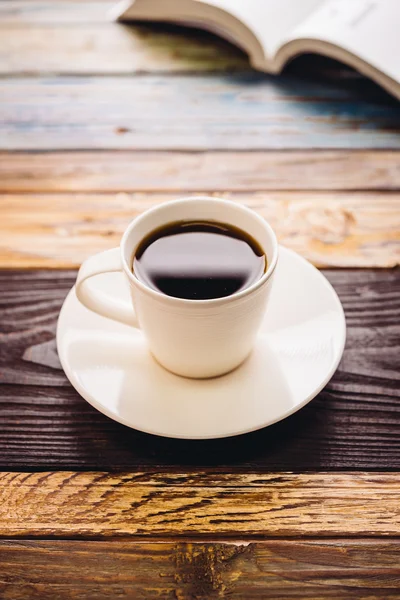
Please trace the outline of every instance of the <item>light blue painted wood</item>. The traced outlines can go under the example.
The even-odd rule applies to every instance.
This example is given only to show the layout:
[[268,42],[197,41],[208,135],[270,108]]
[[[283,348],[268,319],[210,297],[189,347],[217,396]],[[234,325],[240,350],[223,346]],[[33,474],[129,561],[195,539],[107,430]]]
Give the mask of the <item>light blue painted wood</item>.
[[86,149],[138,149],[197,150],[216,149],[245,150],[327,148],[400,148],[400,104],[367,80],[357,79],[335,83],[324,81],[305,81],[293,76],[272,77],[254,72],[225,76],[220,74],[84,78],[62,77],[43,79],[16,78],[0,81],[0,149],[13,150]]

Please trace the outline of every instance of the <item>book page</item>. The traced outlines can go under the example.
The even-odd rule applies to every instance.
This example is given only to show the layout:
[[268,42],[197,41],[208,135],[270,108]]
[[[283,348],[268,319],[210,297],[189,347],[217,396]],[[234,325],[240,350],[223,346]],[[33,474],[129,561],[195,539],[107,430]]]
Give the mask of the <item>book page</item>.
[[272,58],[293,29],[315,9],[323,4],[324,0],[206,0],[205,4],[223,9],[244,23],[254,34],[263,47],[266,57]]
[[400,0],[329,0],[292,31],[291,39],[313,39],[334,44],[353,54],[393,79],[400,82]]

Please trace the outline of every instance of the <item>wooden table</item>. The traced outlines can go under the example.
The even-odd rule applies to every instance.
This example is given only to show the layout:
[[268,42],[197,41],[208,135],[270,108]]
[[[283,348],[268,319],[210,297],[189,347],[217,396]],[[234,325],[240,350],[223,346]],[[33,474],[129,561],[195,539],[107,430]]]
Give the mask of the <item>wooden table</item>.
[[[210,35],[161,26],[125,26],[108,22],[109,1],[5,0],[0,1],[0,303],[1,325],[0,370],[0,597],[9,599],[194,598],[400,598],[400,372],[400,269],[400,105],[367,80],[341,66],[322,60],[298,59],[281,78],[254,73],[241,53]],[[177,196],[199,192],[228,197],[251,206],[274,224],[281,242],[321,267],[343,301],[349,333],[343,360],[333,379],[311,404],[285,421],[250,435],[217,441],[184,441],[156,438],[121,426],[97,412],[76,394],[59,367],[54,338],[58,313],[82,260],[92,253],[116,245],[129,219],[150,206]]]

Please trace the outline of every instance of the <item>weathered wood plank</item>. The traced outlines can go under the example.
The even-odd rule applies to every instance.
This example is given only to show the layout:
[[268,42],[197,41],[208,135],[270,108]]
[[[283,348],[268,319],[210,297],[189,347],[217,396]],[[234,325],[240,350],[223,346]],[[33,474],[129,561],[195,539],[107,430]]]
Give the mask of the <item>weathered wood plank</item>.
[[361,470],[400,470],[400,407],[399,403],[400,391],[400,269],[386,270],[330,270],[325,273],[337,291],[344,306],[348,328],[345,353],[339,369],[326,387],[313,402],[296,414],[282,422],[253,434],[229,439],[201,441],[170,440],[140,433],[114,422],[96,411],[73,390],[57,362],[54,341],[56,321],[64,297],[73,284],[77,272],[53,271],[0,271],[0,443],[0,470],[61,469],[134,469],[152,468],[173,471],[187,465],[191,469],[207,468],[218,471],[235,467],[235,471],[250,470],[261,472],[272,470],[308,471],[340,469]]
[[236,536],[262,535],[268,537],[301,536],[367,536],[398,535],[400,528],[400,474],[344,473],[293,474],[279,473],[256,475],[252,474],[168,473],[164,474],[129,473],[123,474],[80,472],[0,473],[0,535],[10,537],[19,536],[80,536],[181,535],[214,534]]
[[[269,221],[274,228],[281,243],[305,256],[319,267],[390,267],[400,264],[400,193],[259,192],[253,193],[243,194],[220,194],[252,208]],[[123,232],[131,219],[147,208],[173,198],[171,194],[113,194],[40,194],[0,195],[0,268],[76,268],[88,255],[118,245]]]
[[205,192],[287,190],[367,191],[382,190],[400,191],[400,154],[396,151],[309,151],[212,152],[145,152],[121,151],[28,153],[10,152],[0,152],[0,192],[144,192],[167,191],[181,194],[185,191],[194,192],[201,190]]
[[[197,42],[193,40],[193,30],[171,24],[152,23],[139,25],[130,23],[129,26],[114,23],[110,9],[116,4],[110,0],[85,2],[58,0],[1,0],[0,5],[0,31],[3,27],[9,38],[0,40],[0,57],[3,53],[6,59],[3,64],[5,72],[9,72],[11,61],[6,51],[13,52],[14,71],[39,73],[50,69],[62,73],[113,73],[130,72],[137,69],[137,59],[133,57],[128,58],[124,53],[133,49],[143,57],[150,57],[143,66],[148,70],[186,70],[190,65],[184,62],[198,61],[197,70],[249,69],[248,60],[235,47],[223,42],[221,38],[200,30],[194,30]],[[337,82],[340,77],[362,79],[361,75],[344,65],[322,56],[299,56],[287,66],[286,71],[299,72],[306,76],[334,78]],[[153,54],[152,50],[161,46],[166,54],[156,64],[151,58]],[[104,47],[107,38],[107,48],[113,49],[113,62]],[[177,56],[173,56],[170,50],[177,46]],[[146,36],[146,46],[142,47],[142,36]],[[97,53],[97,60],[92,60],[94,49]],[[105,61],[105,71],[99,66]],[[79,61],[74,60],[79,51]],[[49,58],[49,46],[53,56]],[[209,60],[204,60],[210,51]]]
[[0,545],[0,592],[4,598],[52,600],[61,596],[80,600],[117,598],[155,598],[189,600],[227,597],[235,599],[297,598],[317,600],[321,598],[381,598],[387,600],[400,597],[400,543],[396,540],[316,540],[306,541],[281,540],[247,543],[156,542],[122,541],[65,541],[1,540]]
[[99,74],[122,74],[152,72],[187,72],[249,70],[248,58],[238,49],[217,37],[203,32],[196,32],[195,36],[190,30],[165,28],[150,26],[124,25],[120,23],[86,24],[66,26],[61,14],[59,23],[43,24],[30,24],[23,28],[20,23],[15,25],[5,22],[0,27],[0,75],[14,74],[38,74],[49,73],[82,75]]
[[0,150],[126,149],[149,150],[248,150],[318,148],[385,148],[400,148],[400,105],[368,82],[349,82],[345,90],[322,81],[303,81],[291,76],[276,78],[262,74],[249,74],[179,76],[107,77],[78,78],[66,77],[33,79],[21,78],[0,80]]
[[48,23],[50,25],[58,25],[63,24],[67,25],[90,24],[99,23],[103,24],[110,21],[109,14],[110,9],[116,4],[115,0],[87,0],[83,2],[80,0],[1,0],[0,5],[0,27],[7,27],[11,25],[18,25],[21,27],[28,25]]
[[[41,73],[47,71],[69,74],[108,73],[130,73],[139,69],[149,71],[185,71],[193,69],[211,71],[249,69],[248,59],[237,48],[223,41],[221,37],[199,30],[192,30],[172,24],[151,23],[142,25],[114,23],[110,9],[116,4],[108,0],[84,2],[57,0],[1,0],[0,5],[0,31],[4,28],[4,35],[0,35],[0,65],[4,73]],[[325,57],[304,55],[297,58],[287,66],[286,71],[298,72],[307,77],[334,79],[337,83],[342,76],[346,79],[362,79],[361,75],[344,65]],[[112,48],[112,60],[109,56]],[[131,55],[134,50],[137,56]]]

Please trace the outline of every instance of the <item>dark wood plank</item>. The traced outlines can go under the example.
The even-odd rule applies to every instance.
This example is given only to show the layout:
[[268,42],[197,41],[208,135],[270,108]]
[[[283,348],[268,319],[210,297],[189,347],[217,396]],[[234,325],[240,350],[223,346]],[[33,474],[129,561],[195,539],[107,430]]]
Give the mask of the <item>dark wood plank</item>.
[[182,195],[183,190],[191,192],[208,192],[278,190],[372,191],[377,190],[396,191],[400,190],[400,154],[396,151],[308,151],[212,152],[148,152],[121,151],[28,153],[10,152],[0,152],[0,192],[154,192],[167,191]]
[[397,536],[400,528],[400,473],[330,473],[296,474],[275,472],[271,474],[186,473],[181,470],[176,473],[130,473],[82,472],[0,473],[0,536],[8,537],[25,536],[109,537],[145,535],[176,536],[218,535],[244,539],[259,536],[268,537]]
[[260,472],[271,469],[304,471],[338,469],[363,470],[400,470],[399,405],[400,342],[399,329],[400,295],[400,269],[384,270],[352,270],[326,270],[326,275],[336,289],[344,305],[348,329],[345,354],[337,373],[315,400],[297,414],[269,428],[238,438],[210,441],[167,440],[136,432],[116,423],[97,412],[74,391],[59,368],[54,343],[56,321],[62,301],[74,281],[75,272],[35,271],[0,272],[0,322],[1,326],[0,373],[0,468],[4,470],[70,469],[158,468],[164,470],[177,470],[182,465],[219,471],[235,465],[235,471],[251,469]]
[[321,598],[381,598],[387,600],[400,597],[400,543],[396,540],[325,540],[297,541],[287,540],[229,544],[223,543],[98,541],[52,541],[2,540],[0,544],[0,594],[5,598],[17,600],[29,599],[52,600],[56,598],[76,598],[80,600],[119,598],[159,598],[175,600],[211,599],[227,597],[239,600],[293,598],[317,600]]
[[[400,194],[391,192],[332,193],[307,191],[309,192],[271,192],[223,193],[224,197],[248,206],[270,222],[282,244],[298,252],[318,267],[391,267],[400,264]],[[87,256],[118,245],[124,231],[131,219],[149,208],[177,197],[168,193],[160,194],[128,193],[112,194],[24,194],[0,195],[0,268],[77,268]]]
[[323,148],[385,148],[400,148],[400,104],[366,81],[349,81],[343,89],[319,79],[307,81],[288,75],[277,78],[255,73],[225,75],[167,76],[72,78],[74,77],[0,79],[0,150],[109,149],[168,150],[247,150]]

